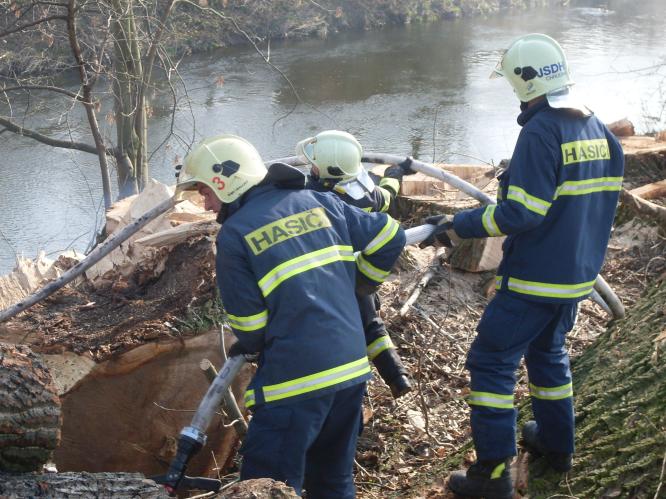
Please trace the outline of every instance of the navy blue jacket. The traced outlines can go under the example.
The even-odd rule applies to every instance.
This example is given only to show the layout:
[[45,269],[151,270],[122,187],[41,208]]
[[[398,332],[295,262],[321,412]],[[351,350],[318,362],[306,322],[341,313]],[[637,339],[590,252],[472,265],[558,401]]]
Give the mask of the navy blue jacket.
[[226,219],[218,236],[217,277],[222,299],[232,329],[246,350],[261,352],[258,369],[246,393],[246,406],[264,403],[280,404],[333,392],[369,379],[370,372],[362,326],[354,291],[357,271],[378,285],[387,277],[405,242],[404,232],[397,222],[386,214],[366,213],[343,202],[336,195],[305,190],[280,189],[272,185],[263,185],[254,188],[244,195],[238,208]]
[[523,126],[508,168],[500,177],[498,204],[460,212],[454,218],[454,230],[462,238],[509,235],[503,245],[503,258],[498,269],[497,286],[500,291],[515,294],[525,299],[558,303],[578,301],[590,294],[603,262],[614,217],[624,170],[624,156],[619,142],[595,115],[584,117],[569,110],[550,108],[545,101],[529,108],[519,116],[518,122]]

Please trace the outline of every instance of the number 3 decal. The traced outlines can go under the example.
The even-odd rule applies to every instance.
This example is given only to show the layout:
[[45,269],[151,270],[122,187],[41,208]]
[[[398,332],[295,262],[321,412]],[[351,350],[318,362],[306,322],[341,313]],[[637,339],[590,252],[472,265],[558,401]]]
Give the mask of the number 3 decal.
[[222,190],[225,188],[225,184],[223,180],[219,177],[217,176],[212,178],[212,182],[218,186],[217,188],[218,190]]

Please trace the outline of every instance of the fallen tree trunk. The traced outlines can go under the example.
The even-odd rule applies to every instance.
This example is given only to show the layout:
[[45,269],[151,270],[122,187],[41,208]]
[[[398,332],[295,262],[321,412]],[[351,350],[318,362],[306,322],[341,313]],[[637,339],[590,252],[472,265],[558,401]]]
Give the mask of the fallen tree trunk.
[[629,312],[624,320],[615,322],[572,366],[576,415],[576,451],[573,470],[564,482],[559,474],[537,475],[538,465],[531,468],[529,497],[555,497],[561,494],[578,497],[614,497],[655,498],[663,496],[666,440],[663,429],[666,424],[664,405],[666,398],[666,316],[663,311],[666,300],[666,280],[649,285],[645,294]]
[[0,470],[17,472],[40,471],[50,458],[60,440],[61,406],[52,377],[42,360],[26,346],[0,343],[0,399],[2,406],[0,413]]
[[666,208],[646,200],[638,196],[633,194],[625,189],[622,189],[620,196],[621,201],[624,206],[632,212],[637,215],[651,219],[666,229]]
[[164,488],[140,474],[132,473],[54,473],[32,474],[14,474],[0,473],[0,496],[4,498],[50,497],[85,498],[100,497],[115,497],[153,499],[169,497]]

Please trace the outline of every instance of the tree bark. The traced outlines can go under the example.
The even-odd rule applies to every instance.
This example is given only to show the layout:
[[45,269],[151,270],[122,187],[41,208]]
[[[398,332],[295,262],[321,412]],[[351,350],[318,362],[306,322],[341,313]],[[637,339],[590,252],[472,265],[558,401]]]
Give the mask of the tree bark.
[[666,398],[666,317],[663,310],[666,300],[666,280],[649,285],[645,294],[630,310],[625,319],[615,322],[573,365],[573,382],[575,390],[576,426],[576,450],[573,472],[569,474],[565,482],[559,474],[537,475],[537,466],[531,469],[529,497],[555,497],[562,493],[568,497],[616,497],[649,498],[661,497],[658,490],[663,487],[666,437],[663,431],[666,421],[664,402]]
[[137,473],[82,473],[12,474],[0,473],[0,496],[8,498],[43,497],[89,498],[95,497],[140,498],[144,499],[165,498],[169,497],[163,487]]
[[[42,360],[26,346],[0,343],[0,398],[3,407],[0,413],[0,470],[19,472],[38,471],[51,457],[60,440],[61,414],[61,404],[51,376]],[[0,495],[2,495],[2,485],[0,485]]]
[[93,101],[92,93],[92,89],[96,80],[96,76],[89,76],[86,67],[86,61],[84,61],[76,30],[76,13],[78,9],[76,0],[69,0],[67,21],[69,42],[72,52],[77,63],[83,96],[83,103],[85,108],[89,126],[94,139],[96,152],[100,166],[102,182],[105,209],[109,209],[112,203],[111,194],[111,187],[106,152],[106,148],[102,134],[99,127]]

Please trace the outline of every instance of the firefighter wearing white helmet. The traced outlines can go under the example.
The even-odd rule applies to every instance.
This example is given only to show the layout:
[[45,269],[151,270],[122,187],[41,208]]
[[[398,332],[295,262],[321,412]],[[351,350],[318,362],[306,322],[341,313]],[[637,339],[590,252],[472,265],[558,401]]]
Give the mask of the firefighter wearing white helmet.
[[[296,147],[296,153],[300,158],[311,166],[309,188],[323,192],[332,191],[348,204],[372,212],[387,212],[399,191],[402,175],[415,172],[409,168],[411,158],[387,168],[382,178],[373,175],[380,182],[375,185],[375,180],[362,166],[363,147],[354,136],[346,132],[335,130],[327,130],[299,142]],[[377,295],[359,295],[357,298],[363,324],[368,356],[375,366],[380,376],[389,387],[393,396],[398,398],[411,392],[411,384],[407,370],[400,358],[382,320],[379,315],[380,304]]]
[[305,189],[305,176],[299,169],[277,162],[266,169],[257,151],[245,139],[224,135],[202,141],[186,158],[177,190],[196,189],[207,197],[206,206],[225,215],[217,240],[216,268],[217,282],[227,321],[238,341],[230,347],[229,356],[259,352],[258,367],[244,395],[245,407],[254,412],[242,448],[241,479],[271,478],[285,482],[300,494],[305,481],[310,497],[355,498],[353,471],[356,444],[361,423],[362,401],[371,371],[362,334],[363,328],[354,293],[359,282],[373,290],[388,276],[405,243],[405,235],[398,223],[386,214],[357,211],[334,196]]
[[491,74],[491,78],[502,77],[507,79],[520,101],[526,103],[538,97],[545,95],[551,107],[556,108],[568,108],[577,110],[586,115],[592,114],[590,110],[579,99],[572,88],[575,83],[572,79],[566,55],[557,41],[547,35],[537,33],[524,36],[514,41],[506,51],[495,69]]
[[221,203],[230,203],[235,201],[252,187],[260,183],[267,174],[267,170],[257,150],[246,140],[238,136],[225,134],[208,138],[197,144],[185,158],[184,163],[178,174],[177,193],[188,190],[196,190],[202,185],[207,186]]
[[296,154],[314,167],[319,178],[340,181],[356,178],[363,169],[361,162],[363,151],[361,144],[356,140],[354,136],[344,131],[332,130],[327,130],[316,135],[305,139],[299,142],[296,147]]
[[466,470],[455,472],[449,478],[449,488],[460,496],[510,498],[514,495],[509,467],[512,457],[516,455],[516,410],[514,406],[515,374],[523,358],[528,371],[533,419],[522,427],[523,442],[528,451],[540,454],[554,471],[562,473],[571,470],[575,431],[572,382],[565,337],[574,325],[578,302],[590,295],[604,259],[623,177],[624,156],[618,140],[597,117],[575,100],[571,90],[573,83],[565,54],[557,42],[544,34],[527,34],[510,45],[493,74],[507,79],[521,102],[518,124],[522,127],[508,167],[499,177],[498,204],[456,212],[452,222],[445,218],[441,221],[461,238],[506,237],[503,256],[497,271],[496,295],[486,307],[467,357],[466,367],[470,373],[470,420],[477,461]]

